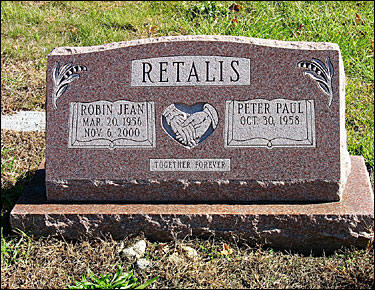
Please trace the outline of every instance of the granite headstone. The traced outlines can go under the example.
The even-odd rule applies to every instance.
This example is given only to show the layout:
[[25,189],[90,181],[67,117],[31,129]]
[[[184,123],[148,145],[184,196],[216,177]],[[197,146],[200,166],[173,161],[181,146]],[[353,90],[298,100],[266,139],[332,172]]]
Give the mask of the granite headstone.
[[350,169],[350,160],[346,147],[345,120],[345,79],[342,58],[338,45],[330,43],[298,43],[225,36],[185,36],[133,41],[86,48],[56,48],[48,55],[47,87],[46,186],[48,200],[93,201],[176,202],[324,201],[339,201]]
[[349,156],[346,147],[345,120],[345,78],[342,58],[337,44],[289,42],[225,36],[180,36],[138,40],[92,47],[74,47],[56,48],[48,55],[46,159],[12,211],[10,217],[11,227],[36,236],[47,235],[62,236],[69,239],[95,237],[110,234],[115,240],[142,233],[149,239],[168,240],[190,236],[212,236],[231,238],[235,235],[248,243],[265,244],[289,249],[327,251],[347,246],[367,247],[374,239],[374,200],[369,177],[363,157]]

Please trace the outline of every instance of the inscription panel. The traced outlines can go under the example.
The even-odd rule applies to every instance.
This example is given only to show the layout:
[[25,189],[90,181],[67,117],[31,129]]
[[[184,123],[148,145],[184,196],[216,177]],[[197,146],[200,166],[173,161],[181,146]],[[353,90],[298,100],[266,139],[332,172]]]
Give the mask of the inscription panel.
[[163,57],[132,60],[131,81],[131,86],[177,86],[218,85],[228,85],[232,86],[239,85],[250,85],[250,59],[235,57],[211,56],[175,56],[171,57]]
[[265,147],[269,148],[278,147],[316,147],[315,128],[315,121],[314,100],[301,100],[297,101],[284,99],[267,100],[261,99],[255,99],[246,101],[226,101],[226,119],[224,139],[225,138],[225,147]]
[[200,171],[230,171],[230,159],[150,159],[150,171],[195,171],[193,172]]
[[69,133],[69,137],[68,148],[125,148],[129,147],[134,148],[144,148],[155,147],[155,121],[154,102],[135,102],[120,100],[115,102],[103,101],[99,101],[87,103],[79,102],[70,102]]

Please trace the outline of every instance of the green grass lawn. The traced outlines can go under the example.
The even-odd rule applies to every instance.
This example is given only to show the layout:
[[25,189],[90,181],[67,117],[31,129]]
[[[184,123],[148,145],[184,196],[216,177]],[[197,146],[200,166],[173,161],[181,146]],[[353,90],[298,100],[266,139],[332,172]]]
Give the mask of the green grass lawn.
[[[66,1],[62,2],[36,1],[24,2],[1,1],[1,114],[7,114],[22,110],[45,110],[47,55],[53,48],[61,46],[87,46],[136,39],[172,35],[233,35],[292,41],[327,42],[337,43],[341,49],[346,75],[346,126],[348,134],[348,149],[351,155],[363,155],[374,187],[374,2],[359,1],[247,2],[182,1],[178,2],[144,1],[123,2],[119,1],[97,2]],[[346,251],[342,262],[336,255],[315,259],[278,253],[276,258],[266,252],[245,252],[238,252],[252,260],[257,253],[258,261],[248,265],[255,267],[253,272],[237,272],[231,263],[226,260],[202,269],[234,277],[232,282],[208,284],[201,279],[209,279],[206,272],[201,278],[191,270],[185,284],[181,284],[169,274],[162,274],[157,283],[158,287],[188,286],[193,287],[305,287],[367,287],[374,283],[374,269],[370,262],[373,258],[373,252]],[[57,241],[36,240],[5,235],[1,242],[2,246],[1,257],[10,266],[1,272],[2,287],[33,286],[66,287],[82,277],[84,263],[78,267],[79,271],[58,262],[63,252],[52,261],[30,258],[30,253],[37,254],[36,247],[42,252],[56,250]],[[44,157],[44,133],[18,133],[2,130],[1,163],[1,173],[2,227],[16,199],[28,177]],[[261,273],[269,269],[276,269],[278,264],[272,264],[273,259],[286,261],[292,265],[283,272],[295,269],[299,274],[288,279],[278,272],[264,280]],[[53,266],[59,275],[74,275],[70,278],[45,280],[45,284],[32,284],[30,279],[39,277],[33,269],[50,277],[54,275]],[[105,263],[99,254],[89,266],[94,269],[100,269],[99,265]],[[251,276],[259,284],[247,284],[240,279],[242,274]],[[303,261],[308,261],[310,268],[297,268]],[[148,275],[143,273],[145,281],[157,275],[155,271]],[[113,248],[103,252],[104,257],[113,255]],[[30,271],[27,280],[21,272],[26,269]],[[326,275],[328,283],[320,282],[322,275]],[[115,273],[117,268],[107,268],[108,272]],[[83,243],[76,245],[78,251],[83,247]],[[174,273],[166,264],[159,264]],[[192,269],[199,264],[188,264]],[[184,274],[182,265],[180,271],[178,275]],[[354,254],[356,258],[346,258]],[[43,262],[50,266],[43,267]],[[312,278],[307,279],[307,272]],[[70,251],[68,246],[64,251]],[[246,268],[246,263],[240,267]]]

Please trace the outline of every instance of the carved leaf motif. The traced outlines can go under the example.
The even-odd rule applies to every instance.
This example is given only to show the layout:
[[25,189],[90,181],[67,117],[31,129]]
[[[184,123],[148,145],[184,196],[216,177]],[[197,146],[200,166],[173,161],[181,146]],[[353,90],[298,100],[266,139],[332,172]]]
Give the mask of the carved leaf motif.
[[322,82],[318,83],[319,87],[327,94],[329,95],[329,90],[328,86],[324,83],[320,83]]
[[56,84],[57,82],[58,77],[59,73],[60,66],[58,62],[55,68],[54,68],[52,76],[53,76],[53,83]]
[[334,75],[334,71],[333,68],[332,63],[331,63],[329,58],[328,57],[326,61],[328,66],[329,71],[329,75],[332,77]]
[[57,62],[56,66],[53,71],[52,75],[54,87],[53,88],[53,93],[52,98],[54,107],[57,108],[57,106],[56,102],[58,98],[62,96],[65,92],[69,84],[80,77],[81,76],[75,72],[85,71],[88,69],[84,66],[80,65],[73,66],[73,64],[72,63],[68,63],[63,66],[60,71],[60,64],[58,63]]
[[325,82],[326,80],[320,75],[319,75],[316,73],[312,71],[307,71],[303,74],[308,75],[310,75],[311,78],[317,81],[320,81]]
[[329,96],[328,106],[331,106],[332,101],[333,97],[332,82],[332,78],[334,74],[334,70],[329,58],[325,61],[327,62],[327,67],[323,62],[318,59],[313,58],[311,62],[309,61],[302,61],[297,64],[298,67],[305,68],[307,69],[304,74],[309,76],[318,83],[318,85],[323,92]]
[[61,73],[59,74],[60,80],[60,82],[63,78],[66,72],[72,68],[72,63],[69,63],[65,65],[61,68]]
[[312,62],[320,67],[320,69],[326,73],[328,73],[327,69],[324,63],[322,62],[318,59],[313,58],[312,61]]
[[65,79],[62,81],[61,81],[59,85],[62,86],[66,84],[68,84],[75,80],[76,78],[77,80],[80,76],[78,74],[74,74],[72,75],[66,79]]
[[66,85],[68,84],[64,85],[60,87],[59,88],[56,94],[55,103],[55,107],[56,105],[56,101],[66,90],[68,85]]

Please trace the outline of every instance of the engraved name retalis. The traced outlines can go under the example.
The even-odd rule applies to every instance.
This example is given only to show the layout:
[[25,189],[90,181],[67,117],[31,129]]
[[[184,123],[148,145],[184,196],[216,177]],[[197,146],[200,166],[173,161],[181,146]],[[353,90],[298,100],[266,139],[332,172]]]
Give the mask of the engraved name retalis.
[[133,60],[131,74],[131,86],[177,86],[218,85],[250,85],[250,59],[234,57],[212,56],[174,56],[172,57],[162,57]]
[[100,101],[87,103],[75,102],[70,103],[70,117],[69,138],[68,147],[71,148],[124,148],[129,147],[134,148],[146,148],[155,147],[155,121],[154,102],[133,102],[122,100],[113,102],[105,101]]
[[266,147],[270,148],[277,147],[316,147],[315,132],[315,121],[314,100],[301,100],[297,101],[284,99],[267,100],[259,99],[244,101],[226,101],[225,140],[225,147]]

